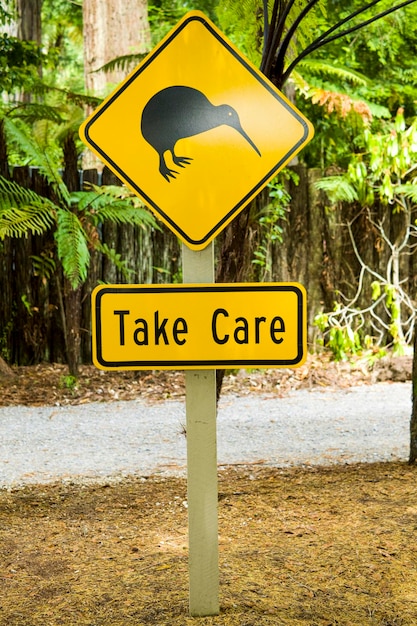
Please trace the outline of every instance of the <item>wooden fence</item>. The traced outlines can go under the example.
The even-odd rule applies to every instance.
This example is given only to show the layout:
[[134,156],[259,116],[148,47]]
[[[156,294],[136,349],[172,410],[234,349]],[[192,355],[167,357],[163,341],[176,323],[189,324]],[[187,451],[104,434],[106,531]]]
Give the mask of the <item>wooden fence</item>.
[[[64,297],[62,275],[58,272],[47,278],[38,272],[36,259],[53,256],[54,241],[52,232],[42,236],[29,235],[23,238],[6,238],[0,245],[0,353],[8,363],[29,364],[45,361],[56,362],[65,362],[65,341],[60,303]],[[180,279],[181,264],[179,243],[176,237],[162,225],[160,230],[128,225],[106,224],[102,228],[102,239],[128,262],[131,271],[129,283],[162,283]],[[122,283],[127,281],[117,268],[103,255],[92,252],[88,278],[81,291],[81,356],[83,363],[91,360],[91,317],[90,296],[92,288],[99,283]],[[12,171],[13,180],[26,187],[48,195],[48,190],[43,179],[36,169],[18,167]],[[84,180],[99,184],[121,184],[106,168],[100,176],[96,170],[84,171],[78,178],[80,188]]]
[[[251,280],[298,281],[306,287],[308,295],[309,339],[313,342],[315,330],[313,319],[319,311],[332,309],[338,291],[351,298],[356,291],[360,267],[345,224],[358,208],[346,206],[330,210],[314,185],[320,175],[319,171],[296,166],[299,184],[290,183],[291,206],[283,223],[283,243],[268,243],[271,265],[267,274],[254,264]],[[0,354],[8,363],[31,364],[43,361],[65,362],[65,342],[61,312],[62,290],[63,280],[59,274],[47,278],[36,271],[36,258],[53,254],[53,233],[43,236],[29,236],[21,239],[7,238],[0,245]],[[104,224],[102,232],[102,241],[122,255],[132,269],[129,283],[160,283],[181,281],[181,246],[176,237],[161,224],[161,230],[122,225]],[[90,296],[92,288],[99,283],[120,283],[127,282],[114,265],[101,255],[93,252],[88,278],[81,291],[81,358],[84,363],[91,361],[91,315]],[[382,271],[389,252],[376,231],[364,214],[355,223],[355,233],[360,253],[369,265]],[[71,189],[85,181],[102,184],[119,184],[113,174],[105,168],[101,177],[95,169],[72,174],[72,181],[67,181]],[[13,170],[13,179],[27,187],[46,194],[45,181],[34,169],[20,167]],[[417,258],[414,252],[403,259],[403,275],[407,277],[407,288],[412,295],[416,294]],[[393,234],[401,230],[401,219],[391,213],[390,207],[378,207]],[[215,250],[221,246],[223,233],[215,241]]]

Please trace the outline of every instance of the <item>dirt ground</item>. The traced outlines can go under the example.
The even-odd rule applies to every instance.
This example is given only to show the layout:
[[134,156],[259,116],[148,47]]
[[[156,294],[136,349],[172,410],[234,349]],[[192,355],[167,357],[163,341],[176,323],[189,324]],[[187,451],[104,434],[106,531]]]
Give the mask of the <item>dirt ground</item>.
[[142,626],[182,626],[196,623],[206,626],[414,626],[417,622],[417,504],[416,469],[399,463],[337,467],[270,470],[251,468],[228,468],[219,473],[220,616],[190,619],[188,613],[186,481],[173,478],[124,481],[118,484],[94,485],[61,484],[0,491],[0,559],[1,565],[0,626]]
[[[416,626],[417,622],[417,467],[399,463],[381,463],[344,466],[267,469],[255,466],[223,468],[219,473],[220,615],[211,617],[191,618],[188,613],[187,518],[185,479],[176,478],[138,478],[103,484],[61,483],[0,490],[0,626],[187,626],[193,624],[210,626]],[[119,374],[103,375],[87,368],[74,386],[68,385],[61,365],[14,369],[13,379],[0,379],[1,404],[75,403],[145,395],[151,402],[184,394],[182,375],[178,373]],[[342,366],[320,366],[311,358],[305,369],[229,375],[224,388],[240,394],[259,392],[279,395],[296,386],[366,384],[375,380],[409,377],[409,364],[381,367],[378,373],[363,369],[361,363],[347,370]]]

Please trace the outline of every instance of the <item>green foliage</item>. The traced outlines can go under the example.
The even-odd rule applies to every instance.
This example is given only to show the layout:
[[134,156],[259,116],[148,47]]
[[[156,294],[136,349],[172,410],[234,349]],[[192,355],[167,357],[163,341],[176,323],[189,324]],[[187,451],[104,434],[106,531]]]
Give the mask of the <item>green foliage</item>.
[[96,226],[100,223],[107,221],[120,224],[130,224],[139,226],[143,228],[150,227],[159,229],[152,215],[145,207],[142,201],[137,197],[132,195],[126,188],[119,186],[103,186],[89,185],[90,191],[74,192],[71,195],[71,203],[77,205],[80,210],[87,211],[91,222]]
[[392,205],[394,212],[400,212],[409,209],[409,201],[415,202],[417,198],[417,119],[407,127],[402,108],[397,113],[394,121],[385,133],[380,132],[374,133],[367,129],[363,133],[364,148],[362,152],[353,155],[346,171],[343,175],[327,177],[317,182],[317,187],[325,192],[333,203],[341,201],[352,202],[358,201],[363,206],[372,206],[377,199],[383,203]]
[[62,107],[60,108],[43,103],[32,102],[34,103],[26,103],[20,106],[17,106],[10,111],[8,115],[16,119],[24,120],[28,125],[34,125],[41,120],[46,120],[56,124],[60,124],[64,122]]
[[[25,126],[7,116],[4,120],[8,139],[24,157],[27,163],[36,164],[50,186],[51,199],[23,187],[12,181],[0,177],[0,238],[25,236],[30,232],[34,234],[41,234],[49,230],[54,232],[57,259],[61,264],[65,275],[74,289],[83,283],[87,277],[91,250],[98,249],[119,267],[126,276],[128,272],[125,262],[99,241],[98,226],[107,220],[119,224],[132,224],[144,227],[157,227],[154,218],[144,207],[141,201],[124,188],[115,186],[103,187],[91,186],[89,191],[69,192],[56,165],[40,135],[36,133],[28,134]],[[47,257],[37,257],[32,260],[44,277],[50,274],[51,262],[47,268]]]
[[[119,268],[126,277],[129,273],[127,266],[120,256],[99,241],[97,226],[104,221],[158,228],[153,216],[145,209],[137,206],[139,200],[135,197],[114,200],[115,188],[96,188],[100,191],[68,193],[68,204],[59,204],[44,197],[13,182],[0,177],[0,238],[24,236],[28,233],[41,234],[53,228],[57,247],[57,256],[62,265],[65,274],[74,289],[86,280],[90,259],[90,249],[97,249]],[[44,276],[50,276],[54,264],[53,260],[46,257],[33,257],[34,267]]]
[[[331,167],[335,164],[346,167],[348,154],[360,150],[361,134],[370,123],[372,132],[382,129],[381,120],[389,119],[400,106],[404,106],[406,118],[411,119],[417,112],[415,104],[417,100],[415,58],[417,50],[417,38],[414,30],[409,25],[415,22],[417,15],[417,4],[413,3],[372,22],[378,15],[399,6],[386,0],[370,3],[355,0],[343,6],[330,0],[323,2],[304,4],[306,14],[294,32],[285,53],[285,43],[303,10],[294,3],[278,44],[275,61],[270,58],[263,61],[264,71],[279,80],[279,74],[283,71],[282,82],[290,77],[297,90],[297,102],[315,127],[315,138],[303,152],[303,159],[311,166]],[[285,58],[278,59],[284,52]]]
[[364,356],[369,363],[378,358],[384,355],[386,351],[384,347],[380,347],[376,348],[373,344],[373,338],[361,332],[361,325],[359,321],[357,326],[348,323],[344,323],[339,320],[335,321],[338,310],[334,310],[335,318],[332,318],[332,314],[321,313],[316,315],[314,319],[314,323],[322,334],[322,338],[318,340],[319,345],[324,345],[324,338],[326,347],[332,352],[333,358],[337,361],[345,361],[354,356]]
[[262,8],[258,0],[227,0],[218,3],[216,11],[219,25],[222,30],[233,42],[255,65],[260,66],[262,56],[263,38],[262,22],[263,18],[262,13]]
[[60,378],[59,384],[60,388],[67,389],[71,391],[71,392],[75,392],[78,381],[77,377],[71,374],[67,374],[69,375],[62,375]]
[[13,4],[13,0],[1,0],[0,5],[0,24],[3,25],[7,24],[11,22],[13,18],[13,10],[14,6]]
[[323,80],[335,80],[340,81],[344,84],[348,84],[358,86],[365,86],[369,83],[369,79],[363,74],[355,70],[348,67],[339,65],[337,59],[332,62],[327,59],[312,59],[308,57],[299,63],[298,69],[303,75],[307,75],[311,77],[316,76]]
[[349,179],[348,181],[344,175],[340,175],[338,176],[329,176],[320,180],[316,184],[317,188],[325,192],[331,201],[335,203],[343,201],[350,202],[354,202],[358,200],[358,195],[357,191]]
[[216,8],[218,4],[218,0],[202,0],[198,1],[188,0],[152,0],[148,4],[148,14],[151,31],[152,45],[155,46],[168,32],[188,11],[195,10],[203,11],[206,15],[215,21],[216,13]]
[[[353,155],[345,173],[319,181],[316,186],[325,191],[331,203],[346,202],[358,204],[358,212],[347,226],[361,271],[356,295],[349,301],[341,297],[332,312],[317,316],[316,322],[327,344],[338,359],[363,348],[364,340],[368,347],[373,340],[378,346],[385,336],[389,335],[395,352],[401,353],[406,345],[410,343],[417,310],[405,287],[408,276],[401,276],[401,257],[409,255],[412,251],[411,237],[417,236],[417,229],[413,217],[417,204],[417,119],[407,127],[401,108],[385,133],[364,132],[364,151]],[[353,233],[353,224],[362,213],[390,255],[384,270],[367,265],[360,256]],[[393,235],[383,222],[374,217],[374,203],[390,206],[393,213],[398,213],[403,228]],[[368,303],[359,308],[357,302],[362,295],[365,273],[373,277]],[[367,318],[370,322],[375,334],[374,338],[363,337],[363,330]]]
[[8,94],[16,93],[22,89],[29,89],[39,80],[38,69],[45,60],[45,56],[42,52],[40,47],[34,42],[20,40],[4,33],[0,37],[0,92],[4,92]]
[[44,79],[50,87],[64,88],[68,91],[82,91],[84,87],[83,66],[83,40],[82,17],[82,2],[69,2],[65,0],[42,0],[42,42],[47,54],[47,60],[43,68]]
[[290,204],[291,198],[286,188],[285,183],[290,176],[295,180],[295,175],[288,170],[284,170],[279,176],[269,183],[267,187],[268,191],[268,201],[257,217],[259,225],[260,241],[254,252],[254,257],[251,262],[261,270],[261,280],[266,280],[272,269],[272,250],[275,245],[281,243],[283,239],[283,228],[282,224],[286,217],[286,213]]
[[132,68],[132,64],[138,64],[145,58],[147,53],[136,53],[121,56],[111,60],[95,70],[95,72],[111,72],[116,70],[119,71],[123,71],[127,72]]
[[[48,143],[44,141],[44,133],[37,133],[38,128],[35,124],[31,129],[8,116],[4,117],[4,127],[10,146],[15,148],[18,154],[24,156],[24,164],[36,166],[54,190],[58,200],[66,204],[69,199],[68,191],[55,164],[56,162],[55,152],[52,152]],[[52,150],[56,150],[58,146],[54,145]]]
[[30,317],[31,316],[33,315],[32,306],[27,297],[26,294],[22,294],[21,297],[21,301]]

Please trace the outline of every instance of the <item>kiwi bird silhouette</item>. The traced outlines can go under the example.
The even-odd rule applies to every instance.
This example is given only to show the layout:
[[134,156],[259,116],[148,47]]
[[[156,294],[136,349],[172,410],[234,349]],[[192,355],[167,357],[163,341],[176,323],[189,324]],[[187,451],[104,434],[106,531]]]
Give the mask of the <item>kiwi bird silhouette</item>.
[[238,132],[261,157],[261,153],[242,127],[237,112],[230,106],[226,104],[214,106],[202,92],[196,89],[184,86],[171,86],[158,92],[148,101],[143,110],[141,120],[141,131],[144,138],[155,150],[159,156],[159,173],[169,182],[178,175],[178,171],[169,168],[166,163],[164,155],[167,150],[171,153],[173,164],[183,168],[193,160],[191,157],[175,155],[175,145],[178,140],[196,135],[205,132],[225,124]]

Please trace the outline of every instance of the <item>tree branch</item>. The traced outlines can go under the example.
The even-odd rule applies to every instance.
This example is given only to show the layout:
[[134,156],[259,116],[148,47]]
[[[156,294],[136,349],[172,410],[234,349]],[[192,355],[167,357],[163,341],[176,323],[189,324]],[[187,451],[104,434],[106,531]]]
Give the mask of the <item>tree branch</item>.
[[271,37],[270,38],[270,43],[265,52],[265,58],[261,62],[261,71],[267,76],[269,77],[272,66],[275,52],[279,45],[285,25],[285,22],[296,0],[289,0],[282,12],[278,9],[278,0],[275,0],[274,9],[277,8],[277,18],[279,13],[280,14],[278,22],[274,29],[270,28]]
[[272,40],[276,27],[277,18],[281,10],[282,0],[275,0],[272,10],[270,22],[268,26],[268,0],[264,0],[264,40],[263,55],[261,63],[266,59],[267,52],[270,48]]
[[269,37],[270,30],[268,18],[268,0],[263,0],[263,41],[264,39],[263,48],[263,52],[262,56],[264,56],[267,45],[267,44]]
[[374,1],[361,10],[358,11],[343,20],[315,40],[293,61],[282,75],[281,86],[285,83],[296,66],[299,62],[312,52],[329,43],[361,29],[370,24],[390,14],[417,1],[415,0],[407,0],[376,15],[362,23],[347,29],[330,37],[326,36],[351,19],[371,6],[382,0],[374,0]]
[[277,52],[277,56],[274,71],[274,75],[280,77],[283,73],[284,64],[285,60],[285,56],[289,45],[299,25],[302,21],[314,7],[319,0],[310,0],[294,21],[284,38],[282,42],[278,47]]

